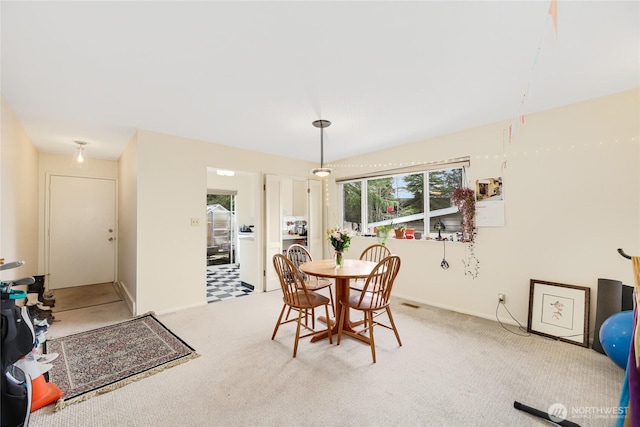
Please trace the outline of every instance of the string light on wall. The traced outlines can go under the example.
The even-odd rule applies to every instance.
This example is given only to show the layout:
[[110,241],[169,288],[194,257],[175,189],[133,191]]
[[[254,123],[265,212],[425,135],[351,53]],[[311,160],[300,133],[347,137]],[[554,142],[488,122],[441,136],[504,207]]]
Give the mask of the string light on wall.
[[[598,150],[606,148],[610,148],[621,147],[627,144],[638,144],[640,138],[637,134],[630,136],[618,136],[614,137],[609,140],[604,140],[592,143],[587,143],[579,145],[573,144],[562,144],[551,147],[547,147],[531,148],[523,150],[518,150],[512,144],[507,151],[493,152],[482,154],[474,154],[471,158],[482,162],[487,161],[500,160],[502,163],[509,159],[514,159],[533,156],[550,156],[561,155],[570,151],[587,150]],[[353,169],[389,170],[398,168],[424,166],[435,166],[463,161],[465,158],[457,157],[453,158],[433,161],[428,160],[391,163],[332,163],[325,165],[333,171],[340,170],[346,172]]]
[[333,169],[343,169],[364,168],[390,170],[409,167],[444,165],[468,160],[468,157],[457,157],[448,159],[433,161],[417,161],[390,163],[361,163],[353,164],[349,163],[337,164],[339,163],[326,165]]

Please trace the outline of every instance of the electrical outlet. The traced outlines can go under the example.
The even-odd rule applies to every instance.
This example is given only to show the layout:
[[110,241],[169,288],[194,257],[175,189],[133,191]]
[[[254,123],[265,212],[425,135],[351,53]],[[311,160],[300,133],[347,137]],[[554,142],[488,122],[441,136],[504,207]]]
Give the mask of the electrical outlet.
[[191,226],[196,227],[200,226],[200,218],[194,217],[195,218],[191,218]]
[[506,295],[502,293],[499,293],[498,296],[499,303],[503,303],[504,304],[506,299]]

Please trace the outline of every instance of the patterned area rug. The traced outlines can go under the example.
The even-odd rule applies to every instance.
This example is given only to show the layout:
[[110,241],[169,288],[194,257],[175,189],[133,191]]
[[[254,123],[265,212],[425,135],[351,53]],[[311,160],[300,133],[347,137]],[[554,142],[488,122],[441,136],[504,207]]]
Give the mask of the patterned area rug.
[[55,410],[59,410],[70,404],[85,400],[97,394],[102,394],[189,360],[198,356],[192,348],[175,335],[151,314],[147,314],[140,317],[120,323],[64,337],[47,340],[45,344],[47,353],[59,353],[59,357],[52,362],[53,367],[49,373],[49,381],[57,385],[64,393],[63,397],[57,402]]

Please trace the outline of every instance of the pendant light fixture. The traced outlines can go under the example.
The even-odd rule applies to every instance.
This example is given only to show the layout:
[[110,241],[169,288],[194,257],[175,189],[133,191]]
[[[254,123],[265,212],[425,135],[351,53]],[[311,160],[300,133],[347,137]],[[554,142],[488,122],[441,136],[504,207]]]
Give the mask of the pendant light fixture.
[[312,122],[313,126],[321,129],[321,155],[320,168],[313,169],[313,174],[319,177],[323,178],[329,176],[332,172],[330,168],[325,168],[323,164],[323,129],[330,126],[331,122],[327,120],[317,120]]
[[87,142],[81,141],[74,141],[77,145],[77,153],[76,151],[75,159],[77,163],[81,164],[85,162],[84,153],[84,146],[88,144]]

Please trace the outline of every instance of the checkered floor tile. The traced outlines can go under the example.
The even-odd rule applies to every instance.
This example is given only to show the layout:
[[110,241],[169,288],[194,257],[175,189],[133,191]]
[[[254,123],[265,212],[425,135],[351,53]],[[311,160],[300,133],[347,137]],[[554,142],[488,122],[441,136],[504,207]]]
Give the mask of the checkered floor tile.
[[253,287],[240,281],[239,268],[237,265],[224,265],[226,266],[210,267],[207,270],[207,299],[208,303],[216,302],[232,298],[240,297],[248,294],[253,291]]

